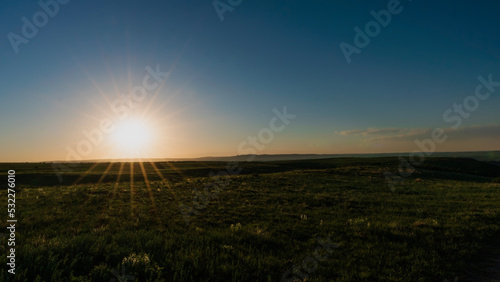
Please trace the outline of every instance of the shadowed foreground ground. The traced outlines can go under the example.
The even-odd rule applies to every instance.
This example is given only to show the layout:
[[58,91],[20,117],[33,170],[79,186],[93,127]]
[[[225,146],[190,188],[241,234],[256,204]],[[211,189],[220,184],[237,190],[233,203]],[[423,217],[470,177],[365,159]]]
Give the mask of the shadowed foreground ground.
[[[17,229],[16,274],[13,278],[2,266],[0,280],[33,281],[103,281],[133,279],[140,281],[279,281],[283,278],[307,278],[311,281],[447,281],[465,281],[470,275],[491,274],[481,258],[492,259],[495,252],[485,255],[487,246],[497,245],[500,232],[500,170],[498,165],[466,159],[430,158],[410,176],[395,184],[394,191],[389,188],[384,173],[389,170],[397,175],[399,162],[396,158],[350,159],[241,163],[242,172],[216,180],[208,176],[210,172],[228,171],[224,162],[212,162],[80,164],[62,173],[62,182],[55,176],[51,164],[0,164],[3,175],[9,169],[15,169],[18,188],[16,199]],[[7,242],[3,238],[0,251],[7,254]],[[6,266],[6,256],[2,255],[0,264]],[[7,226],[4,219],[1,224],[3,231]]]

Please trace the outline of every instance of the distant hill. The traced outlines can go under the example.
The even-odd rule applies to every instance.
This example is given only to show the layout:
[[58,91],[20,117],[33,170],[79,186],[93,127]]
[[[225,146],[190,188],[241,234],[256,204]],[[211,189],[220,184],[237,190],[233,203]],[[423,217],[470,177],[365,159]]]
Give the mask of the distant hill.
[[[256,155],[253,161],[269,161],[292,160],[320,159],[331,158],[365,158],[406,156],[410,153],[378,153],[376,154],[281,154],[269,155],[265,154],[261,155]],[[443,157],[466,158],[470,158],[482,161],[495,161],[500,162],[500,151],[481,151],[479,152],[440,152],[434,153],[429,157]],[[246,161],[253,155],[237,155],[239,156],[219,157],[207,157],[191,159],[197,161]]]
[[[270,161],[301,160],[335,158],[366,158],[387,157],[408,156],[410,153],[379,153],[375,154],[269,154],[255,155],[252,161],[266,162]],[[471,158],[481,161],[500,162],[500,151],[479,151],[475,152],[438,152],[434,153],[429,157],[443,157],[466,158]],[[193,158],[164,158],[142,159],[144,161],[160,162],[199,161],[221,161],[225,162],[232,161],[237,161],[239,162],[248,161],[252,155],[238,155],[236,156],[207,157]],[[96,160],[85,160],[80,162],[127,162],[136,160],[128,159],[100,159]],[[54,162],[65,162],[60,160]]]

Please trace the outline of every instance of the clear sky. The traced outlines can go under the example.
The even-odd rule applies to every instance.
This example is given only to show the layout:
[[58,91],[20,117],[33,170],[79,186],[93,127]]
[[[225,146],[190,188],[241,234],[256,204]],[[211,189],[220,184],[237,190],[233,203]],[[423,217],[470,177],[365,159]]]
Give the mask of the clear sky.
[[[500,2],[496,1],[382,1],[297,1],[221,0],[216,8],[231,7],[228,11],[217,10],[212,1],[177,0],[145,1],[46,1],[46,10],[36,1],[8,1],[0,3],[0,64],[1,100],[0,123],[0,161],[39,161],[64,160],[72,150],[83,159],[117,158],[133,156],[163,158],[233,155],[254,151],[260,154],[295,153],[353,153],[408,152],[416,149],[415,140],[431,139],[433,128],[443,128],[447,140],[436,145],[436,151],[500,150],[500,87],[494,83],[500,80]],[[391,20],[372,26],[370,43],[357,45],[355,26],[363,30],[374,18],[370,11],[390,10]],[[269,137],[269,123],[284,108],[296,118],[274,123],[280,128]],[[124,102],[134,88],[139,90],[145,79],[151,89],[130,104]],[[156,68],[169,74],[160,86],[151,74]],[[349,56],[350,64],[340,47],[342,42],[358,50]],[[93,135],[104,123],[109,132]],[[465,100],[469,106],[460,113],[453,105],[463,106]],[[479,92],[483,100],[474,96],[478,85],[483,85]],[[249,136],[257,136],[257,146],[248,141]],[[481,84],[479,76],[494,82]],[[117,104],[122,106],[122,117],[116,110]],[[126,144],[127,137],[138,144]],[[130,119],[138,124],[130,127]]]

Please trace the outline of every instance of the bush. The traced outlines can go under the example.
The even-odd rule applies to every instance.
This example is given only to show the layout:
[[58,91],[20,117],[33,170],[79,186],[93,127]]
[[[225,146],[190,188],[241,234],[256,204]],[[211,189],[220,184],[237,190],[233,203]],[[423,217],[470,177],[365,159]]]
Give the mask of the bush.
[[[121,266],[123,274],[127,274],[127,278],[139,278],[139,280],[155,280],[161,278],[162,272],[160,267],[156,263],[152,262],[147,254],[141,254],[137,255],[133,252],[131,255],[123,259]],[[129,275],[128,273],[133,274]]]

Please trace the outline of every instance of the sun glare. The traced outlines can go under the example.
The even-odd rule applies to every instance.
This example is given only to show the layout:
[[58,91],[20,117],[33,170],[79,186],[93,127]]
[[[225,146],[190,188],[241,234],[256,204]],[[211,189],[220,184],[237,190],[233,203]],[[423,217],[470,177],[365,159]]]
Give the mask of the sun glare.
[[128,153],[136,153],[142,150],[146,149],[151,139],[151,133],[149,128],[145,122],[141,120],[133,119],[129,119],[118,124],[115,133],[115,142],[120,148]]

